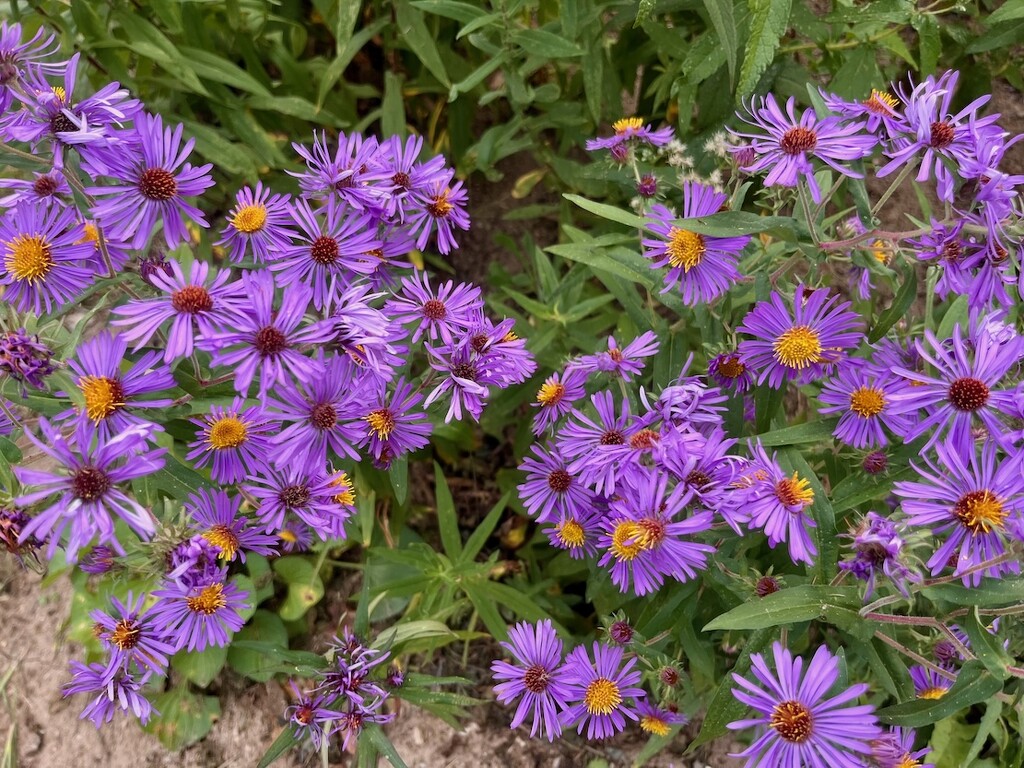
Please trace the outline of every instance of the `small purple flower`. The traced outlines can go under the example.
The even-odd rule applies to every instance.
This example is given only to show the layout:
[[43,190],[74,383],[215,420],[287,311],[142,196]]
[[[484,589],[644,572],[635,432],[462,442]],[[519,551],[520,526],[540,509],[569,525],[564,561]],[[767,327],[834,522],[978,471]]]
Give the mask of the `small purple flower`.
[[23,84],[27,74],[33,70],[40,69],[54,74],[62,71],[66,63],[49,63],[44,60],[59,52],[61,44],[54,34],[46,35],[46,27],[39,28],[30,40],[23,42],[21,24],[4,21],[0,22],[0,116],[7,113],[14,98],[21,98],[18,87]]
[[103,545],[97,545],[90,550],[79,562],[79,568],[84,572],[93,575],[98,575],[113,572],[118,566],[117,559],[117,553],[110,547]]
[[319,752],[325,739],[329,739],[336,729],[340,713],[325,706],[327,702],[325,697],[314,692],[301,692],[293,680],[290,685],[295,697],[294,702],[285,709],[285,716],[292,725],[294,737],[299,740],[308,739],[314,750]]
[[655,706],[649,701],[645,700],[638,703],[636,711],[639,717],[640,730],[653,736],[665,737],[669,735],[673,727],[684,725],[688,722],[686,716],[669,709]]
[[158,675],[164,674],[175,648],[162,640],[163,625],[157,621],[154,613],[142,610],[148,597],[144,594],[139,595],[137,601],[129,591],[126,602],[122,602],[115,597],[111,598],[114,614],[99,610],[91,611],[90,616],[96,624],[95,633],[111,653],[107,668],[112,676],[118,671],[130,672],[133,661],[141,669],[146,669]]
[[919,575],[911,571],[904,563],[906,542],[898,526],[888,519],[874,512],[869,512],[854,530],[844,537],[851,539],[854,552],[850,558],[839,563],[839,568],[851,573],[857,578],[867,582],[865,601],[869,600],[874,591],[876,578],[880,572],[886,578],[906,597],[910,597],[907,581],[920,581]]
[[402,278],[400,291],[388,301],[384,310],[399,323],[418,323],[409,342],[416,343],[422,336],[434,341],[440,338],[447,344],[452,344],[455,336],[468,330],[479,322],[483,306],[480,287],[463,283],[456,285],[450,280],[438,285],[436,290],[432,290],[427,272],[417,271],[413,276]]
[[642,372],[645,366],[643,359],[657,354],[659,347],[657,335],[650,330],[636,338],[625,347],[620,349],[614,337],[608,336],[608,350],[594,355],[583,356],[567,366],[587,373],[598,372],[608,373],[628,381]]
[[22,538],[22,531],[31,519],[26,513],[15,507],[0,506],[0,546],[16,558],[21,566],[25,567],[27,557],[33,565],[38,565],[38,558],[35,552],[46,544],[45,540],[32,535]]
[[872,88],[869,97],[859,101],[848,101],[834,94],[821,91],[825,105],[833,112],[851,121],[866,119],[866,131],[877,135],[880,128],[884,128],[887,135],[895,134],[903,118],[897,110],[900,101],[890,93]]
[[428,347],[431,368],[441,374],[443,378],[424,400],[424,409],[447,394],[451,397],[444,423],[450,423],[453,419],[462,420],[464,411],[475,420],[479,420],[490,392],[490,385],[502,385],[501,371],[490,371],[470,344],[457,342],[440,348]]
[[246,408],[244,398],[236,397],[231,407],[212,405],[209,413],[191,421],[200,427],[196,440],[188,445],[192,449],[185,457],[199,468],[212,464],[211,477],[216,483],[236,483],[251,475],[257,474],[266,467],[271,446],[271,434],[279,428],[260,405],[254,405]]
[[917,238],[906,239],[905,243],[918,260],[937,265],[941,271],[936,286],[936,297],[945,298],[951,294],[969,293],[968,289],[972,271],[982,260],[981,254],[972,255],[968,251],[968,243],[963,235],[964,219],[957,220],[949,226],[932,218],[930,230]]
[[389,183],[390,191],[386,198],[384,214],[389,220],[404,222],[411,202],[414,195],[422,195],[437,182],[445,178],[448,173],[443,156],[436,156],[422,162],[417,162],[423,147],[423,137],[416,135],[407,137],[403,146],[401,137],[396,135],[390,137],[382,142],[378,158],[381,165],[372,175],[381,177]]
[[241,276],[246,298],[229,330],[202,338],[199,342],[200,348],[212,352],[211,364],[234,370],[234,389],[245,398],[255,376],[259,374],[259,396],[262,401],[273,386],[291,377],[307,383],[321,371],[320,366],[312,359],[300,352],[300,346],[326,342],[334,336],[332,326],[329,321],[303,322],[313,291],[300,284],[287,285],[282,291],[279,307],[274,306],[275,284],[273,275],[266,271],[247,271]]
[[291,246],[292,223],[290,195],[275,193],[258,181],[255,189],[245,186],[236,194],[236,205],[227,215],[228,224],[222,232],[222,239],[216,244],[226,248],[229,260],[239,264],[249,252],[257,264],[272,261],[278,253]]
[[586,374],[581,370],[568,368],[562,373],[548,377],[538,391],[533,406],[539,408],[533,422],[533,433],[538,436],[573,409],[573,404],[585,395]]
[[520,699],[511,723],[511,728],[517,728],[529,716],[531,720],[531,738],[539,731],[552,743],[561,733],[558,712],[566,708],[570,693],[568,686],[568,671],[562,664],[563,645],[549,619],[544,619],[532,625],[522,621],[508,631],[511,642],[501,642],[502,647],[515,659],[515,664],[495,660],[490,667],[498,684],[494,687],[498,702],[507,706]]
[[115,309],[114,314],[121,316],[111,324],[128,329],[122,332],[125,340],[134,341],[136,350],[146,345],[168,320],[172,320],[163,359],[168,363],[192,355],[197,334],[203,337],[212,336],[235,322],[242,306],[243,288],[240,282],[229,282],[231,275],[229,269],[212,273],[208,262],[193,261],[188,279],[177,262],[169,261],[170,276],[163,270],[153,271],[147,280],[164,294],[156,299],[133,300]]
[[58,309],[76,299],[92,281],[92,272],[81,264],[93,254],[92,243],[83,242],[84,226],[78,219],[76,209],[24,202],[0,218],[0,284],[3,288],[3,299],[20,311],[31,311],[38,315]]
[[739,117],[761,131],[753,133],[736,132],[735,135],[749,139],[758,159],[743,169],[749,172],[769,171],[764,181],[765,186],[779,185],[789,187],[796,187],[801,177],[805,180],[815,203],[821,203],[822,193],[814,177],[815,170],[810,158],[817,158],[842,175],[860,179],[864,176],[841,163],[860,159],[871,154],[878,142],[877,138],[863,132],[865,124],[848,122],[834,116],[818,118],[813,108],[807,108],[799,118],[795,113],[795,97],[789,97],[784,113],[771,93],[758,102],[755,96],[748,108],[749,118]]
[[839,660],[824,646],[819,647],[805,670],[802,657],[795,657],[777,641],[773,646],[775,670],[769,669],[762,654],[756,653],[751,656],[752,671],[759,684],[753,683],[734,673],[733,680],[741,687],[733,689],[733,697],[757,711],[756,718],[729,723],[728,728],[735,730],[758,728],[758,737],[748,749],[733,756],[747,759],[746,768],[765,766],[830,766],[834,768],[863,768],[867,755],[871,755],[871,743],[883,734],[871,705],[848,705],[868,690],[868,684],[856,684],[829,698],[824,698],[839,679]]
[[112,513],[121,519],[140,537],[149,538],[155,531],[155,520],[152,513],[119,488],[119,484],[151,474],[163,467],[165,448],[149,448],[153,427],[135,425],[110,438],[99,435],[89,421],[80,421],[70,441],[45,419],[40,417],[41,440],[26,431],[29,441],[63,468],[62,474],[16,466],[15,475],[28,491],[14,500],[18,506],[34,504],[59,494],[52,504],[34,517],[22,530],[21,539],[49,537],[48,557],[52,558],[59,542],[67,529],[66,555],[68,562],[75,562],[80,549],[95,539],[101,544],[108,544],[121,554],[125,554],[115,534]]
[[708,374],[722,388],[728,390],[733,389],[740,393],[747,392],[754,384],[754,379],[746,363],[737,352],[726,352],[716,356],[709,361],[708,368]]
[[580,559],[596,555],[599,538],[601,534],[600,522],[605,510],[604,505],[595,504],[593,508],[571,509],[562,512],[557,521],[543,529],[553,547],[566,550],[572,559]]
[[860,317],[850,309],[850,302],[840,302],[839,296],[832,296],[824,289],[813,290],[801,285],[796,288],[792,315],[778,292],[773,292],[769,301],[758,303],[746,316],[737,330],[756,338],[740,342],[739,352],[758,374],[758,384],[768,383],[771,388],[780,388],[790,377],[802,383],[821,376],[834,364],[843,359],[846,349],[857,346],[863,338]]
[[915,730],[898,727],[893,727],[883,735],[872,742],[872,757],[879,768],[935,768],[934,764],[920,762],[930,753],[929,748],[914,751],[915,735]]
[[260,503],[256,515],[267,532],[283,529],[287,517],[295,516],[308,526],[320,539],[345,538],[344,525],[355,512],[354,491],[346,473],[327,474],[323,470],[312,472],[293,466],[281,471],[264,468],[258,476],[252,476],[244,489]]
[[[91,421],[105,434],[115,434],[133,425],[148,423],[136,414],[136,409],[167,408],[173,401],[169,399],[146,399],[147,395],[176,387],[173,377],[168,366],[157,364],[162,355],[157,350],[146,353],[126,371],[121,372],[127,350],[127,342],[123,337],[105,332],[79,345],[74,356],[67,362],[77,378],[76,383],[86,404],[78,415]],[[76,411],[69,411],[65,415],[75,415]]]
[[599,391],[590,397],[596,416],[596,421],[580,409],[573,408],[570,417],[558,432],[556,439],[559,453],[571,463],[568,469],[570,474],[579,476],[580,482],[587,487],[591,486],[599,493],[610,493],[615,487],[619,469],[619,461],[634,421],[627,398],[623,400],[620,413],[616,414],[614,397],[610,391]]
[[653,206],[647,222],[649,228],[659,238],[643,239],[644,255],[652,260],[651,268],[669,267],[662,293],[669,291],[678,284],[685,304],[689,306],[711,302],[726,293],[740,277],[737,266],[740,254],[750,241],[750,235],[720,237],[700,234],[687,229],[686,220],[716,214],[722,210],[729,196],[711,187],[687,180],[683,185],[682,220],[677,219],[673,212],[661,205]]
[[446,255],[459,246],[454,238],[454,229],[469,230],[470,220],[465,208],[468,196],[461,180],[452,185],[453,172],[447,171],[444,177],[434,181],[423,191],[412,195],[412,203],[408,208],[408,225],[410,234],[416,237],[416,249],[423,250],[429,241],[432,234],[436,228],[436,244],[440,253]]
[[201,532],[202,537],[220,550],[219,559],[229,563],[236,558],[245,563],[246,551],[267,556],[277,555],[278,536],[265,534],[250,526],[248,518],[240,515],[241,497],[232,497],[222,489],[212,490],[201,488],[185,502],[185,509]]
[[935,670],[918,665],[910,666],[909,672],[915,689],[915,696],[920,699],[935,700],[942,698],[953,685],[954,680],[950,677],[955,677],[952,668],[942,667],[952,676],[948,677],[941,674]]
[[21,385],[23,397],[27,393],[26,384],[36,388],[43,388],[43,379],[56,369],[52,361],[53,352],[48,346],[40,341],[38,335],[29,335],[24,327],[14,331],[0,331],[0,376],[10,377]]
[[325,130],[318,135],[314,130],[313,148],[309,150],[301,144],[293,143],[292,147],[306,162],[307,170],[299,173],[288,172],[298,179],[304,197],[328,198],[341,202],[343,208],[350,207],[358,211],[381,208],[383,193],[377,186],[368,183],[377,165],[378,142],[376,138],[366,138],[356,131],[350,134],[339,133],[336,150],[332,158]]
[[134,119],[134,128],[138,136],[138,152],[128,151],[122,146],[105,149],[102,155],[103,175],[113,177],[119,184],[92,188],[87,191],[99,199],[92,213],[107,226],[114,240],[125,240],[135,249],[143,249],[158,221],[162,223],[166,245],[170,249],[189,239],[186,220],[204,227],[209,226],[200,210],[184,201],[183,197],[200,195],[215,183],[209,173],[212,163],[196,167],[186,162],[196,140],[190,139],[182,144],[183,125],[165,128],[161,117],[142,113]]
[[422,401],[422,395],[418,394],[403,377],[396,382],[393,393],[382,393],[362,418],[366,423],[364,434],[358,445],[367,448],[377,464],[385,468],[395,459],[402,455],[427,445],[432,428],[424,413],[416,408]]
[[663,146],[673,139],[674,132],[672,128],[668,126],[655,130],[649,125],[645,125],[643,119],[638,117],[628,117],[615,121],[612,126],[614,134],[609,137],[586,140],[586,148],[589,152],[601,149],[612,149],[634,143],[656,146]]
[[905,434],[909,427],[908,417],[893,412],[893,394],[906,388],[905,384],[891,376],[878,376],[865,366],[851,363],[839,368],[835,377],[826,381],[818,399],[827,406],[819,409],[822,414],[841,414],[833,433],[837,439],[854,448],[871,448],[885,446],[889,441],[884,426],[897,434]]
[[636,721],[638,717],[635,707],[638,700],[647,694],[639,687],[641,672],[634,668],[638,660],[634,656],[624,662],[624,650],[620,647],[603,645],[594,641],[592,660],[585,646],[578,646],[567,656],[565,663],[568,706],[559,716],[559,722],[564,729],[576,725],[578,734],[586,727],[589,740],[607,738],[623,730],[626,718]]
[[527,480],[518,486],[519,495],[527,512],[540,523],[548,522],[555,518],[569,514],[578,514],[590,508],[594,501],[594,493],[588,489],[572,474],[567,470],[566,462],[557,451],[534,445],[532,449],[533,455],[524,459],[519,469],[527,474]]
[[0,206],[7,208],[12,208],[23,202],[35,204],[66,206],[71,202],[72,192],[60,169],[56,168],[46,173],[33,173],[34,178],[29,180],[19,179],[0,179],[0,187],[13,190],[10,194],[0,198]]
[[809,530],[817,525],[807,511],[814,502],[814,492],[807,479],[794,472],[792,477],[786,476],[773,454],[770,458],[758,440],[749,448],[754,461],[746,471],[748,482],[745,497],[745,505],[750,527],[763,529],[768,538],[770,547],[774,548],[778,543],[787,543],[792,561],[813,564],[817,551]]
[[81,693],[97,694],[83,710],[79,718],[91,720],[98,729],[102,724],[111,722],[116,711],[131,712],[144,726],[153,714],[159,714],[141,692],[150,675],[148,672],[138,679],[126,670],[118,670],[112,675],[105,665],[98,663],[86,665],[79,662],[71,662],[73,680],[64,687],[63,697]]
[[164,639],[176,649],[201,652],[208,647],[225,647],[230,641],[230,634],[239,631],[244,623],[241,613],[249,607],[246,602],[251,596],[242,591],[231,581],[227,581],[227,573],[225,568],[214,578],[205,583],[189,585],[175,580],[165,581],[162,587],[152,593],[158,600],[150,610],[154,615],[154,620],[161,622],[165,628]]

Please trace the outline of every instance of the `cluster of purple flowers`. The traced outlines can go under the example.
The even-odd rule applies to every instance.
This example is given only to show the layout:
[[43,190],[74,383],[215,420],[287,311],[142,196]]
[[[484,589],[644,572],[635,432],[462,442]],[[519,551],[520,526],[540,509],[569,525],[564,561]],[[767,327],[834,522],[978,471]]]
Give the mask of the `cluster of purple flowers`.
[[[457,248],[456,235],[469,227],[465,189],[442,157],[424,157],[423,140],[314,133],[312,148],[293,145],[305,166],[294,174],[300,195],[279,194],[263,182],[239,190],[213,251],[232,265],[226,268],[187,255],[208,220],[196,200],[214,184],[211,165],[194,162],[194,141],[113,82],[90,94],[77,56],[55,64],[56,41],[42,33],[24,43],[19,24],[0,23],[1,101],[0,140],[26,145],[47,168],[29,180],[8,179],[0,224],[0,290],[13,311],[45,316],[71,307],[99,279],[138,272],[149,287],[113,309],[109,331],[89,335],[68,356],[68,408],[25,434],[54,467],[17,467],[12,509],[3,508],[4,546],[23,561],[41,547],[96,575],[118,569],[134,537],[158,574],[148,594],[115,605],[115,616],[97,618],[97,636],[111,652],[107,664],[76,665],[68,693],[95,693],[84,714],[100,724],[120,708],[145,721],[152,712],[143,690],[150,677],[165,674],[168,655],[227,645],[254,606],[233,575],[249,552],[266,556],[308,550],[314,540],[342,540],[355,509],[354,466],[364,458],[382,468],[428,444],[435,420],[478,419],[492,393],[528,379],[536,366],[509,320],[491,321],[477,287],[452,281],[433,283],[408,257],[432,244],[444,255]],[[381,659],[361,647],[348,654],[317,694],[317,708],[336,710],[330,734],[344,728],[346,745],[362,721],[384,722],[378,711],[387,694],[362,678]],[[182,502],[185,523],[159,517],[135,493],[164,471],[169,454],[207,475],[209,484]],[[25,387],[42,387],[55,366],[50,348],[24,329],[0,332],[0,374]],[[193,405],[194,438],[182,450],[180,423],[165,432],[170,410],[195,396],[174,397],[184,369],[200,388],[231,380],[237,398]],[[0,399],[0,434],[17,428],[16,404]]]

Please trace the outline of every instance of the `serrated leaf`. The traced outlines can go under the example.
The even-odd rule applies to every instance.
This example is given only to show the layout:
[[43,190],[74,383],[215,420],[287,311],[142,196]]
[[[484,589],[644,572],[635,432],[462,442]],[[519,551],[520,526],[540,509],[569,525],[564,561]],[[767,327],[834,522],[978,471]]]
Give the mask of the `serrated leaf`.
[[751,14],[750,29],[747,45],[737,87],[737,96],[742,98],[752,93],[760,78],[774,58],[782,37],[788,28],[788,21],[791,8],[791,0],[748,0],[748,6]]
[[1002,681],[992,676],[979,660],[972,660],[965,663],[958,673],[956,681],[943,697],[936,699],[918,699],[888,707],[878,711],[878,717],[883,723],[914,728],[926,726],[952,715],[977,703],[988,700],[1002,689]]

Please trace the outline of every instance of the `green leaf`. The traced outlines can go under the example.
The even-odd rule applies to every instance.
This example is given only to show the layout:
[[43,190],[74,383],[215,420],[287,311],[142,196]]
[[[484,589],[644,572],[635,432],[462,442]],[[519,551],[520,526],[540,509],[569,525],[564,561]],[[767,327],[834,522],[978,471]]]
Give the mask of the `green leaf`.
[[786,33],[792,0],[747,0],[751,16],[750,29],[746,51],[740,73],[736,96],[742,98],[752,93],[760,78],[774,58],[782,36]]
[[284,649],[288,648],[288,635],[286,627],[279,616],[266,610],[258,610],[247,625],[242,628],[234,637],[227,655],[227,662],[234,671],[258,682],[266,682],[280,669],[280,662],[267,654],[236,645],[237,641],[266,643]]
[[977,606],[972,613],[959,622],[961,627],[965,630],[970,640],[970,648],[989,672],[998,679],[1006,679],[1009,675],[1007,667],[1013,665],[1013,660],[1006,651],[999,639],[984,627],[979,616]]
[[877,55],[875,49],[869,45],[863,45],[852,50],[846,57],[844,62],[829,83],[829,90],[845,98],[852,99],[864,98],[869,92],[871,85],[878,84],[881,79],[877,62]]
[[835,623],[832,619],[844,612],[855,614],[862,604],[859,589],[855,587],[837,587],[822,585],[802,585],[784,589],[753,601],[742,604],[719,616],[705,626],[702,631],[727,630],[756,630],[814,620],[823,620]]
[[554,33],[539,29],[527,29],[513,32],[511,36],[512,43],[517,45],[529,54],[548,59],[566,58],[580,56],[584,54],[583,50],[570,41]]
[[462,544],[458,526],[457,514],[452,496],[440,466],[435,460],[434,464],[435,476],[435,502],[438,521],[439,531],[445,552],[453,559],[457,559],[460,555],[462,550]]
[[408,456],[403,456],[398,460],[394,461],[391,465],[388,471],[388,475],[391,486],[395,496],[396,503],[400,506],[404,505],[408,495]]
[[[732,689],[735,684],[730,674],[725,674],[722,678],[708,708],[697,737],[689,746],[689,752],[726,734],[728,724],[742,718],[747,709],[746,705],[735,698],[732,693]],[[774,634],[766,628],[755,632],[748,638],[741,653],[733,667],[731,672],[740,676],[744,675],[750,670],[752,654],[763,652]]]
[[321,109],[311,102],[299,96],[261,96],[257,95],[250,98],[246,103],[249,108],[278,113],[317,123],[323,122],[329,118]]
[[466,542],[459,562],[469,563],[473,561],[477,556],[496,526],[511,497],[511,491],[500,498],[484,519],[476,528]]
[[968,753],[964,759],[963,765],[973,766],[977,765],[975,761],[980,755],[986,744],[990,735],[995,733],[1002,713],[1003,703],[997,697],[985,702],[985,713],[981,720],[979,727]]
[[1000,23],[1024,18],[1024,0],[1007,0],[1007,2],[988,16],[986,19],[982,13],[981,19],[986,26],[993,26]]
[[211,646],[200,652],[181,651],[171,659],[172,668],[197,686],[204,688],[210,684],[223,667],[228,654],[228,647]]
[[838,417],[831,417],[790,427],[782,428],[758,435],[754,438],[760,441],[763,446],[768,447],[785,446],[820,442],[832,439],[832,433],[838,421]]
[[575,194],[564,194],[563,197],[573,203],[587,211],[602,218],[622,224],[635,229],[642,229],[645,225],[645,219],[631,212],[616,206],[595,202]]
[[968,322],[968,309],[967,296],[961,294],[948,307],[936,332],[936,337],[940,342],[952,338],[954,327],[959,324],[962,330],[967,328]]
[[940,600],[963,606],[974,606],[982,608],[992,608],[1005,607],[1017,603],[1024,602],[1024,577],[1015,576],[1002,579],[984,578],[978,586],[968,588],[960,583],[947,583],[924,588],[921,592],[931,600]]
[[385,74],[384,93],[381,116],[381,131],[386,136],[394,135],[404,138],[406,133],[406,123],[401,76],[387,70]]
[[421,10],[458,21],[463,24],[467,23],[485,14],[484,10],[472,4],[453,0],[412,0],[411,5]]
[[724,49],[729,71],[730,80],[734,80],[739,46],[736,25],[732,0],[704,0],[704,5],[713,26],[718,36],[720,46]]
[[259,762],[256,768],[267,768],[290,749],[299,743],[298,739],[290,726],[285,726]]
[[915,728],[926,726],[952,715],[977,703],[988,700],[1001,690],[1003,685],[1001,680],[992,676],[978,659],[965,662],[958,675],[956,681],[946,694],[939,699],[918,699],[885,708],[876,713],[883,723]]
[[186,47],[179,47],[179,51],[199,77],[221,83],[252,94],[266,96],[271,95],[265,86],[250,74],[225,58],[198,48]]
[[373,724],[369,724],[365,726],[360,738],[366,738],[381,754],[385,756],[394,768],[408,768],[406,764],[402,759],[393,745],[379,725]]
[[[933,73],[936,69],[942,46],[939,24],[932,14],[919,14],[912,17],[912,25],[918,33],[919,48],[920,70],[922,76]],[[1022,6],[1024,6],[1024,0],[1022,0]]]
[[883,337],[899,320],[905,317],[908,310],[915,300],[917,293],[917,281],[916,272],[913,265],[908,265],[904,272],[904,281],[890,307],[880,314],[878,319],[868,335],[869,342],[873,344]]
[[427,28],[422,12],[413,6],[406,0],[397,0],[394,5],[398,30],[402,38],[430,73],[445,86],[449,87],[451,83],[437,48],[435,38]]
[[372,648],[392,650],[393,654],[398,652],[402,645],[413,640],[435,637],[452,637],[455,633],[446,625],[441,622],[432,620],[417,620],[400,623],[380,632],[373,641]]
[[633,26],[635,28],[641,26],[650,16],[656,5],[656,0],[639,0],[637,7],[637,11]]
[[153,697],[153,707],[160,715],[154,715],[143,729],[156,736],[167,749],[177,751],[204,738],[209,732],[213,724],[220,716],[220,705],[217,697],[197,695],[189,692],[186,686],[179,686]]

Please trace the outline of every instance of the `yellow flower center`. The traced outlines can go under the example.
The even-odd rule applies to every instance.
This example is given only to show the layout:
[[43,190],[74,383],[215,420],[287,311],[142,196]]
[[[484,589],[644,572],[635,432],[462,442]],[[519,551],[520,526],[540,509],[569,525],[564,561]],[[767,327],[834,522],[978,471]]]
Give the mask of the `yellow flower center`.
[[682,267],[685,274],[700,263],[706,250],[705,240],[702,235],[672,227],[669,233],[669,240],[667,248],[670,264],[675,267]]
[[881,264],[884,265],[888,263],[890,256],[889,246],[884,240],[875,240],[872,244],[872,254],[876,260]]
[[12,274],[15,279],[32,282],[45,278],[54,266],[50,245],[43,237],[35,235],[30,236],[18,235],[6,244],[9,250],[5,258],[5,269]]
[[659,736],[666,736],[670,731],[669,725],[663,720],[652,715],[645,715],[640,720],[640,726],[643,731]]
[[450,189],[446,189],[445,192],[435,197],[425,207],[429,214],[436,218],[444,218],[448,216],[454,207],[449,201],[448,196]]
[[900,762],[896,764],[895,768],[919,768],[922,764],[917,760],[908,752],[904,754]]
[[240,544],[238,537],[228,526],[222,525],[216,525],[202,535],[204,539],[221,549],[219,559],[230,561],[234,559]]
[[53,86],[52,89],[53,94],[57,97],[60,102],[65,102],[66,98],[66,93],[65,89],[61,86]]
[[546,407],[552,406],[558,403],[565,395],[565,388],[563,384],[552,381],[548,381],[541,386],[536,397],[537,402]]
[[119,620],[110,636],[110,642],[122,650],[129,650],[135,647],[139,642],[141,635],[141,631],[136,621],[127,618]]
[[84,226],[84,231],[83,235],[75,244],[90,243],[96,243],[99,239],[99,231],[95,224],[91,223],[86,223]]
[[280,539],[288,543],[292,544],[297,542],[298,538],[294,532],[289,529],[282,529],[276,534]]
[[812,731],[812,717],[808,708],[796,700],[788,700],[780,703],[775,707],[769,721],[770,726],[777,731],[784,740],[795,743],[803,743],[810,738]]
[[556,535],[559,541],[563,543],[568,549],[575,549],[581,547],[585,544],[585,532],[582,526],[576,520],[568,519],[558,525],[556,531]]
[[215,421],[210,427],[208,441],[212,449],[219,450],[236,448],[246,440],[248,432],[246,424],[236,416],[225,416]]
[[227,605],[227,600],[223,593],[224,591],[224,585],[220,583],[213,583],[203,588],[201,592],[197,595],[186,598],[186,603],[189,610],[195,613],[201,613],[207,615],[213,614]]
[[394,431],[395,425],[395,420],[393,415],[389,409],[384,408],[376,410],[364,417],[370,427],[376,434],[378,439],[385,440]]
[[800,506],[804,508],[814,502],[814,491],[810,488],[809,481],[800,477],[795,471],[792,478],[784,478],[776,484],[775,492],[778,500],[788,507]]
[[261,204],[243,206],[235,214],[231,220],[231,223],[238,232],[249,234],[262,230],[265,225],[267,218],[267,209]]
[[921,691],[917,696],[920,699],[935,700],[943,698],[949,689],[937,686],[932,686]]
[[643,126],[643,119],[638,117],[621,118],[614,122],[612,127],[617,134],[622,134],[631,129],[634,130],[640,130]]
[[584,695],[584,703],[589,714],[594,715],[609,715],[622,701],[621,693],[618,685],[610,679],[599,677],[589,684]]
[[790,368],[803,369],[811,364],[821,362],[822,358],[822,347],[818,333],[807,326],[796,326],[785,331],[776,339],[773,345],[775,359],[782,365]]
[[1002,530],[1008,513],[998,497],[989,490],[968,492],[958,500],[954,507],[953,512],[962,525],[974,535],[987,534],[997,529]]
[[95,422],[99,422],[113,414],[117,409],[125,405],[125,395],[122,385],[118,380],[106,377],[86,376],[79,379],[79,385],[84,397],[87,416]]
[[735,379],[743,375],[746,369],[745,363],[738,357],[732,356],[721,361],[717,367],[716,372],[729,379]]
[[891,114],[899,103],[898,99],[887,92],[872,89],[870,97],[862,102],[863,106],[873,113],[880,114]]
[[334,502],[342,505],[351,506],[355,504],[356,497],[354,488],[346,472],[342,472],[337,478],[331,481],[331,485],[339,488],[338,492],[333,498]]
[[850,396],[850,410],[862,418],[870,418],[879,414],[885,406],[885,397],[883,392],[879,389],[863,386],[854,390]]
[[630,520],[625,520],[618,523],[613,531],[610,549],[614,556],[621,561],[632,561],[645,549],[644,532],[640,525]]

